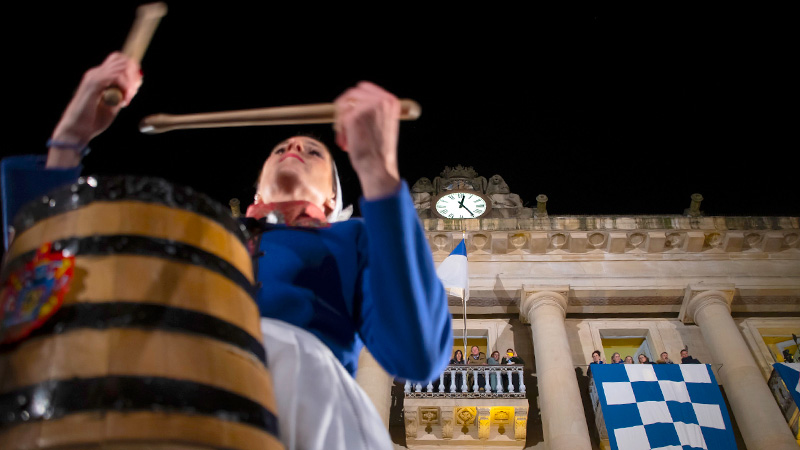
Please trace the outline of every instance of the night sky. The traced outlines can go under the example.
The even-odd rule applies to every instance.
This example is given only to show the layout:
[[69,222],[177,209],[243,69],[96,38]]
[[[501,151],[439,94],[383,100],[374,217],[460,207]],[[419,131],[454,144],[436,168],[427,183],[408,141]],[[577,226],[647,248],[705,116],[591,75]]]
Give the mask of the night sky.
[[[377,2],[365,10],[342,6],[312,7],[309,3],[248,5],[222,1],[213,9],[198,2],[168,2],[169,10],[143,59],[144,83],[137,97],[106,133],[94,140],[84,166],[87,174],[142,174],[162,177],[191,186],[225,203],[234,196],[248,204],[259,168],[272,145],[298,132],[316,133],[333,146],[333,134],[330,125],[263,127],[176,131],[150,137],[137,132],[139,120],[152,113],[190,113],[326,102],[360,80],[371,80],[401,97],[413,98],[423,106],[421,119],[401,125],[400,172],[408,181],[439,175],[444,166],[469,165],[486,178],[499,173],[528,206],[535,206],[537,193],[548,194],[550,215],[594,214],[682,214],[694,192],[703,194],[705,215],[800,215],[797,153],[797,43],[782,19],[787,11],[642,11],[598,8],[556,15],[542,11],[453,4],[450,9]],[[45,152],[44,145],[85,69],[100,63],[109,52],[121,48],[134,17],[136,2],[102,2],[102,9],[70,5],[16,5],[5,11],[5,89],[10,98],[2,155]],[[357,201],[359,184],[343,153],[336,151],[348,202]],[[387,18],[376,7],[391,11]]]

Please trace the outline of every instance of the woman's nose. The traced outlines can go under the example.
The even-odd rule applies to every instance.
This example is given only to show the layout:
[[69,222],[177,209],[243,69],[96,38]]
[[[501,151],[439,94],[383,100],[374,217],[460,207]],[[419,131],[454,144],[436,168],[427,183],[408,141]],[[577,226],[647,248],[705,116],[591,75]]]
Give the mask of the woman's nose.
[[303,153],[304,152],[304,148],[302,142],[303,141],[295,140],[289,140],[287,148],[288,152],[295,151],[299,153]]

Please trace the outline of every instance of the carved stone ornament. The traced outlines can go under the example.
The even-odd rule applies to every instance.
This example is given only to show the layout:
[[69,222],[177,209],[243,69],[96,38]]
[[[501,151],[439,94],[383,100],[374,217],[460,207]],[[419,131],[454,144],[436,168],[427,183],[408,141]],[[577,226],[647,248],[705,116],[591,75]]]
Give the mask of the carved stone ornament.
[[512,423],[514,416],[514,407],[493,407],[491,410],[491,420],[493,424],[501,424],[506,425]]
[[441,411],[442,429],[442,439],[451,439],[453,436],[453,424],[454,426],[453,417],[453,409],[446,409]]
[[[434,192],[434,188],[432,182],[427,177],[422,177],[414,183],[411,189],[411,194],[415,207],[419,213],[421,213],[431,208],[431,199]],[[429,213],[425,216],[428,217]]]
[[475,407],[456,407],[455,412],[456,424],[461,425],[470,425],[474,423],[476,417],[477,411]]
[[419,423],[426,425],[438,425],[440,420],[440,407],[419,407]]
[[433,183],[434,193],[438,194],[445,191],[460,190],[470,190],[478,192],[482,194],[485,192],[487,183],[486,178],[481,176],[471,167],[464,167],[459,165],[454,168],[446,166],[439,177],[434,178]]
[[478,412],[479,432],[479,439],[483,440],[487,440],[489,438],[490,428],[490,407],[481,407],[477,408]]
[[522,440],[522,441],[526,440],[526,436],[527,418],[517,418],[515,421],[515,439],[518,440]]
[[417,429],[418,425],[417,420],[417,411],[412,409],[413,410],[405,410],[405,420],[406,434],[407,438],[417,438]]
[[474,169],[472,166],[465,167],[460,164],[454,167],[445,166],[445,168],[440,174],[441,177],[446,179],[449,178],[474,178],[478,177],[478,173]]

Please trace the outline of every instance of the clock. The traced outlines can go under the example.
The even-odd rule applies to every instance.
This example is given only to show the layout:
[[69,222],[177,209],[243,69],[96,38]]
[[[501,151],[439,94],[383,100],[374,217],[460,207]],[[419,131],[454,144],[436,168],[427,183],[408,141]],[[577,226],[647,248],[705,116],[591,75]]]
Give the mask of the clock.
[[488,198],[483,195],[473,191],[446,191],[435,198],[434,202],[436,215],[445,218],[467,219],[478,218],[485,216],[491,208],[491,204]]

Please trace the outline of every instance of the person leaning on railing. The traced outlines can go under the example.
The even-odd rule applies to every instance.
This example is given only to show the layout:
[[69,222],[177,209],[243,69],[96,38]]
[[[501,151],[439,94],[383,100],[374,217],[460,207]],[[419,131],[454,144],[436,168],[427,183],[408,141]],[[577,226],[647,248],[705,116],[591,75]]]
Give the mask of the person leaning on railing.
[[[500,356],[499,351],[495,350],[487,360],[487,365],[500,365]],[[490,371],[490,386],[492,392],[497,392],[497,377],[494,371]]]
[[523,359],[516,354],[512,348],[508,348],[506,355],[502,359],[501,364],[505,365],[508,364],[524,364]]

